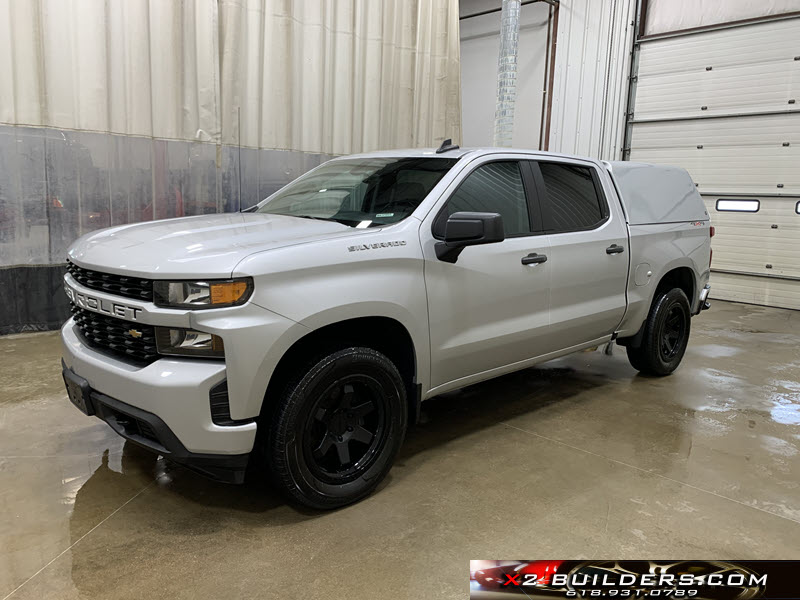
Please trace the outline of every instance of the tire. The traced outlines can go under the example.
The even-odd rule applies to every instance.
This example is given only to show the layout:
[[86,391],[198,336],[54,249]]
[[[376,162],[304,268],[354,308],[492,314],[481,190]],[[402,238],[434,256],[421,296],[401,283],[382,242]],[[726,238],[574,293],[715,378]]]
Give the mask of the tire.
[[665,377],[675,371],[680,364],[688,344],[691,326],[691,312],[689,302],[682,289],[674,288],[658,292],[645,322],[643,338],[640,346],[627,348],[629,362],[636,369],[645,374]]
[[289,499],[306,506],[318,509],[333,509],[353,503],[370,494],[387,474],[403,441],[407,425],[407,408],[405,385],[395,365],[384,355],[372,349],[363,347],[348,347],[313,360],[290,381],[278,401],[265,449],[266,461],[275,483]]

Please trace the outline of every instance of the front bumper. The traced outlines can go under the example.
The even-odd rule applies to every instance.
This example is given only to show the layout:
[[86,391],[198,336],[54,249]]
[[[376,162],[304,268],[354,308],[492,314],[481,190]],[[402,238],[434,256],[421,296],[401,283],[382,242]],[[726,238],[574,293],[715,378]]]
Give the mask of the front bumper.
[[[157,419],[174,437],[180,446],[174,445],[172,449],[162,445],[176,457],[182,454],[235,456],[248,454],[252,450],[256,434],[256,422],[227,426],[215,425],[212,420],[209,394],[212,388],[226,378],[226,365],[220,361],[196,359],[164,358],[143,367],[135,366],[89,347],[83,340],[71,318],[61,329],[64,365],[78,375],[87,380],[95,397],[102,398],[97,402],[114,407],[114,400],[122,405],[121,412],[141,411]],[[128,438],[138,443],[140,439]]]
[[[168,458],[210,478],[229,483],[243,483],[249,457],[249,453],[228,455],[195,453],[188,450],[164,421],[156,415],[132,406],[90,388],[86,400],[88,412],[104,421],[122,437],[138,445]],[[62,367],[66,377],[70,370],[62,359]]]

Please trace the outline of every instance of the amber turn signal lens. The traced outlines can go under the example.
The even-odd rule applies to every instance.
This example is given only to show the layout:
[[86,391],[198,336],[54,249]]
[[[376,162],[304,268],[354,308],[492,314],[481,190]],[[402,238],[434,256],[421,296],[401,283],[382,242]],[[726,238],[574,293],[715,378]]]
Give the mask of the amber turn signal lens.
[[247,291],[247,283],[243,281],[233,281],[235,282],[215,283],[210,286],[211,305],[222,304],[232,304],[237,302]]

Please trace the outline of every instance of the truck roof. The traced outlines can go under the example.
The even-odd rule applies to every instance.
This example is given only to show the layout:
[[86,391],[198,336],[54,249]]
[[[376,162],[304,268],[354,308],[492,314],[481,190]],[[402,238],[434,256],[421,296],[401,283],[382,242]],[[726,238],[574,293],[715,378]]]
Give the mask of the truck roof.
[[426,157],[459,158],[469,155],[473,157],[491,154],[523,154],[533,156],[548,156],[575,159],[586,160],[600,164],[597,160],[583,156],[571,155],[530,149],[499,147],[466,147],[446,151],[439,154],[436,153],[437,148],[393,149],[343,156],[339,158],[360,157]]

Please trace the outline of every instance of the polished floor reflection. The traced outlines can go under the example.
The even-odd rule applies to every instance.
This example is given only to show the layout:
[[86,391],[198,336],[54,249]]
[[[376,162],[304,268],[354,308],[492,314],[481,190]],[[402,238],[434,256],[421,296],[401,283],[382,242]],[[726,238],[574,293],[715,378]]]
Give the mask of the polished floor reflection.
[[800,312],[716,302],[695,321],[689,350],[680,371],[664,380],[639,376],[629,367],[623,350],[585,352],[426,402],[422,423],[411,432],[395,468],[376,494],[360,504],[327,514],[290,507],[261,481],[235,487],[207,481],[119,439],[105,423],[83,416],[67,402],[59,370],[59,345],[56,333],[0,338],[0,600],[54,598],[458,598],[467,596],[469,559],[564,558],[800,558]]

